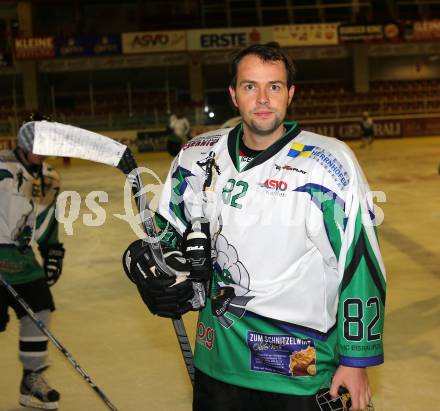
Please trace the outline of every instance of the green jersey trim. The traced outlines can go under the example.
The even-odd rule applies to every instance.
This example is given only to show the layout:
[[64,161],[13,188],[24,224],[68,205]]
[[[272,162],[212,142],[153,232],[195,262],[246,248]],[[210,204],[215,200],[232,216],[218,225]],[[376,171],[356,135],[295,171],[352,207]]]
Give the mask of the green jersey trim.
[[240,171],[239,152],[239,142],[243,129],[242,122],[229,132],[228,139],[228,151],[232,162],[235,168],[239,172],[244,172],[262,163],[279,153],[282,147],[284,146],[294,139],[301,131],[296,122],[294,121],[288,121],[284,123],[286,131],[281,137],[265,150],[264,150],[251,161]]
[[188,186],[187,178],[194,175],[190,171],[180,167],[177,167],[172,176],[172,193],[169,204],[169,208],[171,213],[175,215],[178,220],[186,227],[189,223],[185,215],[184,202],[182,201],[184,193]]
[[158,230],[158,236],[162,238],[160,241],[163,246],[174,249],[179,249],[181,246],[182,238],[180,234],[176,230],[164,217],[157,213],[155,215],[155,220]]
[[338,356],[334,349],[337,341],[337,333],[335,327],[323,338],[314,338],[307,332],[303,333],[294,327],[289,327],[276,321],[267,321],[267,318],[253,314],[237,318],[234,327],[223,328],[212,313],[211,300],[208,300],[206,308],[200,313],[197,331],[195,354],[195,366],[203,372],[218,380],[239,386],[265,391],[294,395],[313,395],[322,388],[329,387],[332,376],[338,364]]
[[308,183],[297,188],[293,191],[304,192],[309,194],[313,203],[323,212],[324,223],[329,241],[338,260],[339,259],[342,243],[342,236],[346,229],[347,219],[345,216],[345,202],[333,191],[321,185],[312,183]]
[[359,266],[362,258],[365,263],[366,263],[368,271],[378,290],[383,305],[385,305],[385,300],[386,296],[385,289],[386,288],[383,274],[382,274],[378,263],[362,224],[361,210],[359,209],[357,214],[355,226],[355,232],[356,234],[351,247],[347,253],[347,262],[341,286],[341,293],[348,287],[354,276]]
[[[50,217],[46,227],[44,231],[37,240],[38,245],[47,244],[53,244],[59,242],[58,235],[58,223],[56,219],[56,213],[52,208],[53,212]],[[37,217],[36,228],[39,229],[43,223],[52,207],[49,207],[45,212],[41,214]]]

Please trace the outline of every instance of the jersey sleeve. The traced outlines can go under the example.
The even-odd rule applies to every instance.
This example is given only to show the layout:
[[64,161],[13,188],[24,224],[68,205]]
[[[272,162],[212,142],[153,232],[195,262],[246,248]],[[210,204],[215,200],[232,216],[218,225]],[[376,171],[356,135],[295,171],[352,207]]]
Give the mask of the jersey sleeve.
[[[356,367],[366,367],[380,364],[384,361],[383,346],[383,334],[386,287],[385,271],[378,243],[373,205],[368,184],[354,156],[350,153],[348,157],[350,168],[350,183],[344,194],[345,204],[345,216],[342,229],[341,244],[337,244],[338,252],[338,267],[340,282],[337,320],[338,348],[341,365]],[[330,241],[335,245],[335,239]]]
[[180,249],[182,244],[182,236],[176,229],[168,220],[158,213],[155,213],[155,221],[158,233],[158,237],[160,238],[160,242],[163,247],[174,249]]
[[37,212],[35,230],[35,239],[40,246],[44,247],[45,245],[57,243],[59,242],[58,233],[58,222],[56,218],[56,202],[60,187],[60,179],[58,174],[52,169],[50,168],[44,172],[44,191],[40,203],[37,208]]
[[[200,214],[202,205],[201,188],[197,189],[197,185],[199,180],[190,168],[183,165],[179,155],[174,161],[171,167],[163,188],[158,208],[158,212],[162,218],[169,222],[180,235],[184,233],[191,220],[191,218]],[[158,227],[163,229],[163,220],[162,227]],[[200,195],[195,194],[200,192]],[[156,223],[159,221],[156,218]]]

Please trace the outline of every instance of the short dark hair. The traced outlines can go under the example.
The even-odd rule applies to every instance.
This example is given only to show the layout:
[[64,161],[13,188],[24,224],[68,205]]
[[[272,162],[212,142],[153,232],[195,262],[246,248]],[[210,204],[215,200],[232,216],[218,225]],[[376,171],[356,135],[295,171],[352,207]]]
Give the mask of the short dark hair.
[[287,74],[287,87],[289,88],[293,85],[296,71],[293,62],[286,52],[279,47],[278,43],[274,42],[271,42],[264,45],[256,44],[248,47],[237,52],[233,57],[231,65],[232,78],[230,82],[230,87],[236,88],[237,74],[238,66],[241,60],[246,56],[252,54],[257,56],[264,62],[271,61],[273,62],[278,61],[282,61],[285,66]]

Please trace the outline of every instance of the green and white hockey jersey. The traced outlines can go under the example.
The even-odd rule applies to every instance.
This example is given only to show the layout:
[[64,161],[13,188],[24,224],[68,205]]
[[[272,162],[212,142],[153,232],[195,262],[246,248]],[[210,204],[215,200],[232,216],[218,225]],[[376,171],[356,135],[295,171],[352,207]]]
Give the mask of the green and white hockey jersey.
[[270,147],[251,160],[239,161],[238,148],[243,126],[206,133],[187,143],[176,158],[165,183],[158,210],[181,235],[192,218],[206,216],[211,222],[212,246],[215,272],[207,305],[199,317],[195,355],[195,366],[214,378],[233,384],[260,390],[297,395],[310,395],[329,385],[338,364],[359,367],[376,365],[383,362],[383,332],[385,293],[385,272],[375,231],[373,207],[367,183],[351,150],[339,140],[300,130],[294,122],[285,122],[286,133]]
[[19,284],[29,282],[44,277],[44,271],[37,261],[31,246],[34,240],[41,246],[58,242],[58,229],[55,217],[55,208],[56,198],[59,191],[59,176],[51,167],[44,163],[40,175],[33,174],[20,162],[14,152],[9,150],[0,152],[0,271],[9,284]]

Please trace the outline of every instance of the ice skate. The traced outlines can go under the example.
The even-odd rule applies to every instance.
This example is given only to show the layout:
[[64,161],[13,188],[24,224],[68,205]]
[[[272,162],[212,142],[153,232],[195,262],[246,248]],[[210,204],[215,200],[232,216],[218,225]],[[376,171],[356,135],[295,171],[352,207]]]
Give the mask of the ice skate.
[[23,376],[20,388],[20,399],[19,401],[20,405],[33,408],[49,410],[54,410],[58,409],[58,401],[60,397],[59,392],[54,389],[52,389],[42,375],[42,371],[26,371]]

